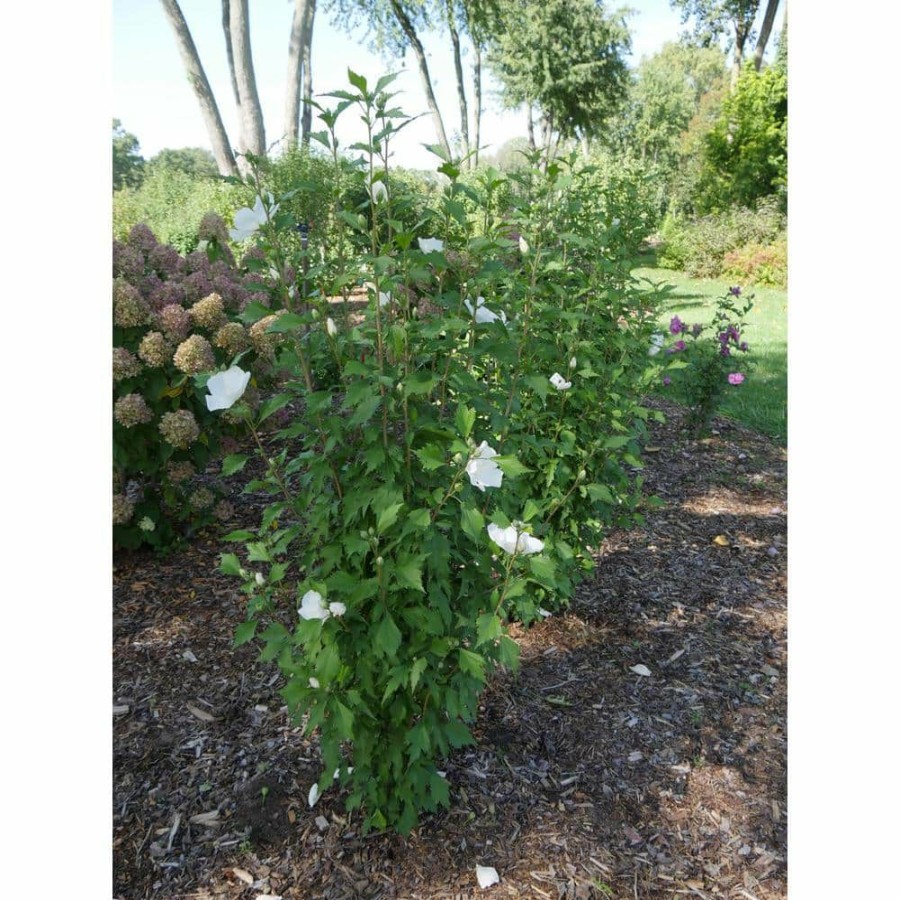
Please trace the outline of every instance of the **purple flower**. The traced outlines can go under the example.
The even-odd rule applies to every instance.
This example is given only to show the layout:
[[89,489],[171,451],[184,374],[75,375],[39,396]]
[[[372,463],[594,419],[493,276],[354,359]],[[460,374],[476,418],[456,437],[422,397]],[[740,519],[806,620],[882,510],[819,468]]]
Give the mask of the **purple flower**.
[[720,349],[720,355],[724,357],[730,357],[730,349],[727,345],[723,343]]
[[740,343],[739,348],[741,351],[746,352],[749,350],[749,346],[747,342],[745,341],[744,341]]
[[673,352],[682,351],[686,348],[685,340],[679,340],[674,344],[673,348]]
[[702,330],[703,326],[699,323],[695,323],[692,327],[691,331],[694,338],[698,338]]
[[663,386],[667,386],[671,384],[671,379],[668,375],[663,378]]
[[671,334],[678,334],[685,330],[685,327],[678,316],[676,314],[671,320],[669,328]]
[[728,382],[733,385],[740,385],[745,380],[745,376],[739,372],[734,373],[730,373],[728,376]]
[[741,294],[741,288],[738,286],[730,287],[729,292],[732,296],[739,297]]

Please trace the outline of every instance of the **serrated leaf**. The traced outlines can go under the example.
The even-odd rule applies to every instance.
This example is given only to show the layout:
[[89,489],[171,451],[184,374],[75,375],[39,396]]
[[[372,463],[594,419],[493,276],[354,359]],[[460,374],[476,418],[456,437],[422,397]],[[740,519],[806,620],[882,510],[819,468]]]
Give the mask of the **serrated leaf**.
[[414,661],[410,671],[410,686],[414,692],[422,674],[427,667],[428,663],[427,658],[421,657]]
[[260,405],[258,420],[260,423],[285,406],[294,398],[290,393],[283,393],[273,396]]
[[381,534],[389,528],[396,522],[400,510],[404,505],[401,501],[390,505],[379,511],[376,526],[377,534]]
[[500,637],[502,633],[502,626],[499,617],[493,613],[487,613],[478,617],[477,622],[477,638],[475,646],[477,647],[487,642]]
[[505,474],[511,478],[513,478],[531,471],[528,467],[523,464],[514,456],[508,456],[498,455],[492,460],[497,463]]
[[430,444],[414,452],[426,471],[432,471],[444,465],[446,461],[444,452],[438,445]]
[[484,515],[476,508],[468,505],[464,505],[461,510],[461,527],[464,533],[478,543],[482,540],[485,527]]
[[237,626],[233,643],[233,647],[237,647],[250,641],[254,637],[257,626],[257,621],[249,621]]
[[414,589],[424,593],[425,591],[422,581],[422,559],[410,559],[395,566],[394,573],[397,583],[402,587]]
[[384,655],[391,657],[395,657],[402,639],[402,635],[399,629],[388,613],[378,624],[373,630],[372,635],[375,648]]
[[456,427],[459,433],[464,439],[468,438],[470,434],[475,421],[476,415],[475,411],[462,404],[457,407],[455,418]]
[[220,554],[220,564],[219,569],[222,574],[231,575],[240,575],[241,565],[237,555],[230,553]]
[[586,488],[591,499],[611,504],[615,502],[612,494],[607,486],[599,484],[589,484]]
[[224,458],[222,462],[222,476],[226,477],[241,471],[244,467],[249,457],[245,454],[233,454]]

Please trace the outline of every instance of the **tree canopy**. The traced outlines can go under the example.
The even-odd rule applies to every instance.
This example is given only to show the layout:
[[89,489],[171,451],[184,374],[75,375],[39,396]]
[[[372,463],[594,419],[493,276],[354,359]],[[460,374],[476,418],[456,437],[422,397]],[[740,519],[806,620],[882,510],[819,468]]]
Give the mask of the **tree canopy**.
[[113,189],[117,190],[124,187],[135,187],[139,185],[143,177],[145,161],[141,155],[138,138],[133,134],[125,130],[120,120],[114,117],[112,124],[113,182]]

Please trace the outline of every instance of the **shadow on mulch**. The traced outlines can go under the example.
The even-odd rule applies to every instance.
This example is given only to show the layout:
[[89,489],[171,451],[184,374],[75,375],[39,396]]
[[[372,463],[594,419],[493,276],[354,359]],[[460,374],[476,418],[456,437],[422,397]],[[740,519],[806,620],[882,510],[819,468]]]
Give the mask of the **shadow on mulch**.
[[[249,646],[231,650],[232,629],[241,619],[242,598],[216,570],[220,544],[210,535],[170,558],[131,557],[117,562],[115,579],[114,888],[118,898],[252,898],[265,893],[286,898],[459,898],[476,896],[475,863],[494,866],[502,879],[489,896],[555,898],[713,896],[769,900],[786,897],[786,758],[785,453],[764,438],[725,422],[706,442],[684,441],[677,432],[681,411],[662,402],[670,422],[655,429],[645,457],[648,490],[665,501],[639,530],[611,533],[598,553],[595,576],[580,586],[569,611],[517,633],[523,662],[519,677],[498,676],[483,697],[475,732],[478,744],[446,760],[452,809],[427,819],[407,840],[395,835],[359,835],[359,817],[345,815],[339,789],[328,790],[311,811],[306,796],[321,770],[317,747],[289,721],[278,691],[281,676]],[[259,508],[250,505],[241,512],[250,523]]]

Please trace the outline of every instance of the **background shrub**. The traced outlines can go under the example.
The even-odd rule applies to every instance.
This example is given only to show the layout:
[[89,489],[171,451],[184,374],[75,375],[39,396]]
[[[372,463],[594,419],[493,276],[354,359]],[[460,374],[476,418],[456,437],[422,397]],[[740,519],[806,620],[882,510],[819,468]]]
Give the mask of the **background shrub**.
[[785,289],[787,285],[787,241],[783,238],[771,244],[750,244],[726,254],[723,261],[722,274],[737,283],[757,285]]

